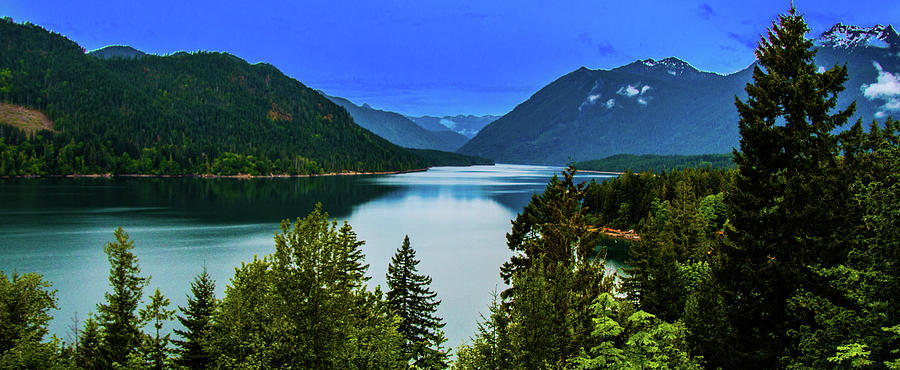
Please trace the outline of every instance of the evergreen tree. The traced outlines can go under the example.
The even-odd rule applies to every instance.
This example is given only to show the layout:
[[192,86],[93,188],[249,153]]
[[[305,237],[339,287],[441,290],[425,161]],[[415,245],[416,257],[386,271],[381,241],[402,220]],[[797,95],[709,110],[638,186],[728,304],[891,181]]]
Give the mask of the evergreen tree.
[[506,329],[509,321],[508,313],[502,308],[498,293],[492,290],[491,295],[492,299],[488,309],[488,317],[481,313],[481,319],[478,323],[476,336],[471,339],[472,343],[468,345],[462,344],[457,351],[457,358],[452,367],[456,369],[505,369],[511,367],[510,356],[511,347]]
[[364,283],[370,278],[365,275],[367,268],[361,248],[364,242],[356,239],[356,234],[346,222],[339,229],[336,221],[328,221],[328,215],[318,206],[306,217],[293,223],[283,220],[280,233],[276,233],[274,254],[241,266],[235,273],[213,317],[208,347],[216,359],[216,366],[226,368],[242,367],[265,368],[297,367],[304,368],[395,368],[402,365],[399,348],[403,338],[398,332],[396,318],[378,289],[374,292],[366,290]]
[[79,368],[93,370],[105,369],[102,357],[103,334],[97,320],[92,314],[84,321],[83,328],[80,332],[78,345],[75,352],[75,362]]
[[396,251],[388,268],[386,279],[389,290],[385,296],[392,310],[400,317],[399,331],[405,339],[403,350],[404,356],[412,365],[422,368],[448,368],[449,353],[441,347],[446,340],[443,335],[441,328],[445,325],[440,317],[435,315],[440,301],[436,299],[436,293],[429,288],[432,281],[431,277],[417,273],[417,266],[420,261],[416,259],[415,251],[410,244],[409,237],[406,236],[400,248]]
[[182,313],[177,316],[178,321],[184,326],[185,330],[174,329],[175,333],[185,339],[181,340],[176,339],[172,341],[178,348],[178,358],[174,361],[179,365],[194,368],[205,368],[211,365],[213,361],[211,354],[204,348],[208,334],[208,330],[215,307],[215,282],[210,278],[205,267],[203,271],[191,284],[191,294],[187,299],[187,307],[177,307]]
[[0,270],[0,368],[18,368],[23,369],[61,367],[66,361],[61,341],[54,335],[47,342],[43,341],[47,333],[47,324],[52,318],[48,311],[56,308],[56,291],[51,289],[51,284],[43,280],[41,275],[34,273],[19,274],[14,272],[9,278]]
[[0,355],[23,342],[41,342],[47,333],[47,324],[52,318],[48,311],[57,308],[56,290],[51,290],[51,284],[43,280],[41,275],[33,273],[20,274],[14,272],[9,278],[0,270]]
[[138,367],[157,370],[171,367],[171,360],[169,355],[171,351],[169,347],[170,339],[170,334],[161,335],[160,332],[166,321],[171,320],[174,316],[175,310],[171,310],[167,309],[171,301],[163,296],[158,287],[150,298],[150,303],[144,308],[139,311],[139,316],[144,323],[151,323],[155,333],[148,335],[144,334],[142,344],[138,349],[137,353],[132,353],[129,357],[129,367]]
[[869,134],[862,134],[858,124],[844,135],[845,167],[855,180],[848,189],[852,202],[846,213],[854,215],[856,230],[845,260],[835,266],[813,266],[814,273],[825,280],[829,289],[823,292],[804,289],[789,300],[788,307],[793,317],[810,319],[811,323],[791,331],[790,336],[798,345],[795,354],[783,361],[790,366],[820,368],[836,366],[851,367],[867,364],[898,368],[900,362],[897,350],[900,346],[900,277],[900,220],[897,213],[900,208],[900,140],[896,133],[900,123],[889,118],[882,129],[873,124]]
[[837,161],[838,149],[837,138],[830,132],[845,123],[856,107],[853,103],[845,110],[832,113],[837,97],[847,79],[847,68],[837,66],[817,74],[812,41],[804,37],[809,30],[801,15],[792,7],[787,15],[782,15],[756,49],[758,64],[754,69],[753,82],[747,85],[747,103],[735,99],[739,114],[740,150],[733,153],[739,169],[733,190],[726,195],[730,228],[726,229],[729,242],[721,250],[721,263],[716,264],[715,275],[724,290],[730,322],[734,328],[732,335],[722,338],[721,345],[733,362],[720,365],[762,368],[776,367],[781,356],[791,354],[788,331],[802,323],[788,321],[786,301],[801,288],[814,289],[819,284],[808,266],[829,266],[847,256],[840,241],[843,210],[847,203]]
[[107,243],[104,249],[111,267],[109,278],[112,291],[104,294],[106,303],[98,304],[100,329],[102,333],[104,358],[109,366],[126,364],[128,355],[134,352],[141,343],[142,339],[141,327],[143,322],[138,315],[138,306],[141,300],[143,288],[148,284],[147,279],[139,276],[140,270],[137,257],[131,252],[134,246],[127,233],[120,227],[114,233],[116,241]]
[[571,166],[563,172],[562,177],[554,176],[542,194],[533,196],[532,200],[512,223],[512,230],[507,235],[508,247],[515,253],[501,268],[501,276],[511,287],[500,294],[510,314],[510,321],[504,330],[508,331],[513,353],[513,367],[549,366],[562,366],[582,348],[590,348],[592,341],[592,301],[602,292],[612,291],[613,277],[605,275],[603,267],[605,250],[598,250],[602,238],[594,225],[594,220],[584,204],[585,184],[574,182],[575,168]]
[[590,349],[590,354],[583,350],[581,354],[569,363],[578,369],[637,369],[652,368],[675,369],[701,369],[699,360],[689,355],[685,339],[687,331],[680,322],[673,324],[660,320],[653,315],[642,311],[634,312],[621,302],[617,301],[608,293],[603,293],[597,299],[592,307],[596,316],[594,320],[595,327],[592,335],[599,339],[599,343]]

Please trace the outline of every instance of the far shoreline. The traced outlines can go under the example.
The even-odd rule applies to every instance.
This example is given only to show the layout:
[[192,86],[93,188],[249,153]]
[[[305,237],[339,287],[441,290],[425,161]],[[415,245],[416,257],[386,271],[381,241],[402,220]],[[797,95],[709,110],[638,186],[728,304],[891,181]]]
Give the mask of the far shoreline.
[[79,178],[181,178],[226,179],[260,179],[283,178],[301,178],[335,176],[385,175],[424,172],[433,167],[425,167],[416,169],[389,171],[356,171],[334,172],[315,174],[280,174],[258,175],[241,174],[233,175],[199,174],[187,174],[177,175],[163,174],[159,175],[153,174],[114,174],[110,173],[100,174],[71,174],[63,175],[59,174],[49,175],[32,175],[0,176],[0,179],[27,179],[50,178],[70,178],[74,179]]

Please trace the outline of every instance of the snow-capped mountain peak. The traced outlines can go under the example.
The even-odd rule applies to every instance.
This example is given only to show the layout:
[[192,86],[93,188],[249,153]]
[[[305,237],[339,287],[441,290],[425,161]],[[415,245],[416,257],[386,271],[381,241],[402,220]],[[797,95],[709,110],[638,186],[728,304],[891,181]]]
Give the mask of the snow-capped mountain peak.
[[838,23],[829,30],[823,33],[816,42],[820,45],[829,47],[842,48],[873,47],[886,48],[900,48],[900,36],[894,28],[890,25],[877,25],[870,27],[862,27],[854,25],[846,25],[842,23]]
[[655,60],[651,58],[636,61],[630,64],[616,69],[623,69],[627,71],[641,73],[666,74],[672,77],[697,74],[699,71],[688,63],[675,57],[669,57],[661,60]]

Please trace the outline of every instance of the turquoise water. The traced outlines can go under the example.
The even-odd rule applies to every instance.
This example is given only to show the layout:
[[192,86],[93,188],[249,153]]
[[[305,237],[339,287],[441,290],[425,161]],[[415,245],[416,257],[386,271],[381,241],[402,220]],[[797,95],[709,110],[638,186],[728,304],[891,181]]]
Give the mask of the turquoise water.
[[[107,286],[108,263],[102,249],[112,239],[115,228],[121,225],[130,235],[144,275],[152,276],[146,294],[158,287],[176,305],[184,305],[191,281],[205,266],[217,283],[217,294],[220,298],[236,265],[274,251],[273,237],[282,219],[304,217],[319,201],[332,218],[347,220],[365,243],[364,249],[371,286],[382,285],[391,256],[408,234],[420,260],[419,269],[433,278],[432,287],[442,301],[439,313],[445,320],[449,345],[456,346],[473,333],[480,313],[486,311],[492,289],[503,289],[498,267],[511,255],[504,241],[512,220],[536,192],[542,192],[552,175],[562,168],[537,166],[499,165],[487,166],[434,168],[424,172],[389,175],[262,179],[189,179],[165,178],[103,179],[26,179],[0,180],[0,271],[38,272],[52,283],[60,303],[49,329],[63,339],[71,339],[73,318],[84,319],[102,299]],[[609,176],[591,174],[577,176],[581,180],[603,180]],[[622,267],[615,261],[610,261],[609,268]]]

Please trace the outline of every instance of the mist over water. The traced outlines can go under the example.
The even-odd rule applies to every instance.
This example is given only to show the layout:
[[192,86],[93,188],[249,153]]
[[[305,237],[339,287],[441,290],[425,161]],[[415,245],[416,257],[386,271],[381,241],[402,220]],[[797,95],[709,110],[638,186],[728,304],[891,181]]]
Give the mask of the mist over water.
[[[82,321],[104,297],[109,267],[102,247],[113,238],[113,230],[121,225],[132,238],[143,276],[151,276],[145,295],[157,287],[176,305],[184,306],[193,279],[205,265],[217,284],[216,295],[220,299],[237,265],[275,251],[273,238],[281,220],[306,216],[319,201],[332,218],[349,222],[364,245],[370,286],[380,285],[385,289],[385,275],[392,255],[407,234],[420,260],[419,271],[433,277],[432,287],[442,302],[438,313],[445,319],[449,346],[456,346],[473,334],[480,312],[485,312],[492,289],[503,290],[498,268],[510,255],[505,238],[512,220],[530,200],[532,195],[543,191],[551,177],[563,168],[538,166],[498,165],[488,166],[434,168],[425,172],[391,175],[261,179],[24,179],[0,180],[0,269],[9,275],[14,271],[40,273],[58,289],[59,310],[54,312],[49,332],[70,340],[73,316]],[[608,175],[577,175],[578,180],[604,180]],[[622,267],[618,261],[608,261],[608,268]]]

